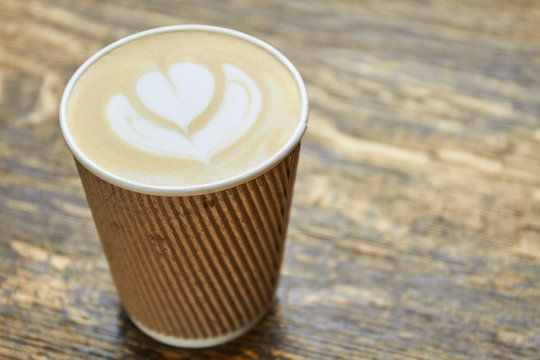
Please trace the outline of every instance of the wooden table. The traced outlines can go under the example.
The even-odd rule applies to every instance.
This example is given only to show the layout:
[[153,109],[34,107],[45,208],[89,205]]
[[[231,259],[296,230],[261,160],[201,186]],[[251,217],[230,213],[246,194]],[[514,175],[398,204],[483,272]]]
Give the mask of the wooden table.
[[[524,0],[498,1],[271,1],[77,1],[65,0],[37,1],[1,0],[0,9],[0,359],[160,359],[339,359],[540,358],[540,2]],[[75,167],[57,127],[58,100],[70,75],[91,54],[120,37],[152,27],[185,23],[201,23],[231,27],[258,36],[282,50],[296,64],[306,81],[311,102],[310,124],[303,145],[277,306],[252,332],[229,344],[205,350],[183,350],[162,345],[144,336],[125,316],[115,292]]]

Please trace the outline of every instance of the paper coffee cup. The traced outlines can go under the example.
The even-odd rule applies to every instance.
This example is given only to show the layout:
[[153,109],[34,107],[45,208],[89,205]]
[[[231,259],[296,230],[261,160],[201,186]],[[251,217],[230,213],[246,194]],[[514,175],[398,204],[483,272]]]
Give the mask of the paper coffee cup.
[[[65,140],[73,155],[112,276],[121,301],[128,315],[139,328],[154,339],[170,345],[186,347],[203,347],[216,345],[234,339],[247,331],[259,321],[271,306],[278,282],[292,198],[301,140],[307,121],[307,97],[302,79],[291,63],[279,52],[267,44],[248,35],[227,29],[198,25],[159,28],[132,35],[108,46],[93,56],[79,68],[67,85],[60,105],[60,125]],[[273,156],[253,169],[237,176],[213,183],[176,188],[135,183],[121,178],[96,165],[77,146],[67,126],[67,102],[74,85],[85,70],[104,54],[131,40],[156,33],[184,29],[200,29],[221,32],[250,41],[267,50],[283,63],[295,78],[301,97],[301,117],[291,139]]]

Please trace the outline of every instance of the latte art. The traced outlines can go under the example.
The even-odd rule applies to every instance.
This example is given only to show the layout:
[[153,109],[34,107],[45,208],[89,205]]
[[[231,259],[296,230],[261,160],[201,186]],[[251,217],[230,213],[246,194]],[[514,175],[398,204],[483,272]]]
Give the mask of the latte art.
[[[203,66],[195,63],[181,62],[172,66],[168,72],[168,79],[164,74],[157,72],[147,73],[138,80],[136,85],[138,100],[156,116],[152,118],[147,118],[139,114],[124,94],[115,94],[108,103],[107,114],[110,125],[115,130],[117,135],[130,144],[146,151],[169,156],[195,159],[208,163],[212,155],[230,145],[249,130],[261,112],[261,93],[255,82],[242,70],[229,64],[223,64],[222,68],[226,78],[225,92],[221,96],[219,109],[202,129],[190,136],[188,130],[192,121],[199,116],[216,97],[214,76]],[[160,117],[175,125],[174,129],[160,126],[155,117]]]
[[280,151],[299,128],[302,132],[306,125],[301,123],[301,103],[299,87],[292,73],[277,56],[264,47],[240,37],[217,32],[201,30],[180,30],[153,34],[132,39],[115,46],[92,61],[77,78],[67,102],[66,115],[69,132],[76,146],[95,167],[119,179],[147,186],[186,187],[225,181],[255,169]]

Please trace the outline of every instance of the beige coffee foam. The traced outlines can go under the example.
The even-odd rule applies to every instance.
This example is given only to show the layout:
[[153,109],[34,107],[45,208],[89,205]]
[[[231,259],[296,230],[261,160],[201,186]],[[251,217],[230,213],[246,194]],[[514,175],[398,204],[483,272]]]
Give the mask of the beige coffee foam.
[[[219,181],[248,171],[269,158],[284,146],[295,130],[300,116],[300,95],[294,78],[283,64],[267,51],[247,41],[223,34],[204,31],[191,30],[156,34],[134,40],[115,49],[99,59],[84,72],[75,85],[69,99],[67,108],[68,128],[80,150],[94,163],[105,170],[128,180],[149,185],[168,186],[187,186]],[[114,94],[122,93],[131,98],[136,97],[135,86],[137,79],[146,72],[159,70],[165,73],[174,64],[182,61],[197,62],[211,71],[216,81],[214,99],[220,99],[223,93],[225,80],[220,66],[225,62],[244,70],[258,85],[263,97],[263,108],[259,119],[245,134],[229,147],[213,156],[209,165],[193,160],[156,155],[128,144],[116,134],[109,125],[106,113],[107,103]],[[218,101],[213,101],[209,106],[188,128],[188,135],[200,130],[218,109]],[[149,111],[143,106],[133,103],[137,111],[144,115]]]

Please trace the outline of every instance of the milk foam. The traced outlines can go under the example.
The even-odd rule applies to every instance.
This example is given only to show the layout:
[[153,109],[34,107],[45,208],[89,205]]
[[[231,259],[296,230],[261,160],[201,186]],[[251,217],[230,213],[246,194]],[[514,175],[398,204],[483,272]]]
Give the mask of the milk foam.
[[248,41],[229,35],[207,31],[190,30],[153,34],[124,43],[96,60],[77,79],[67,103],[67,120],[70,134],[80,151],[95,165],[116,176],[136,183],[154,186],[193,186],[228,179],[251,170],[277,153],[289,140],[300,122],[300,94],[295,79],[281,61],[268,51]]
[[[149,72],[140,77],[136,84],[136,93],[139,98],[132,101],[139,101],[154,114],[154,118],[147,118],[138,113],[126,96],[120,93],[113,96],[107,105],[107,115],[110,125],[123,140],[139,148],[156,154],[195,159],[208,164],[212,155],[233,143],[251,127],[260,114],[262,106],[262,97],[258,86],[244,71],[230,64],[223,64],[222,68],[226,78],[226,89],[221,99],[219,109],[203,128],[192,135],[188,135],[188,128],[192,121],[200,115],[212,101],[215,94],[215,81],[211,72],[198,63],[180,62],[173,65],[168,72],[168,77],[159,72]],[[160,126],[155,117],[160,117],[177,126],[173,128]]]

